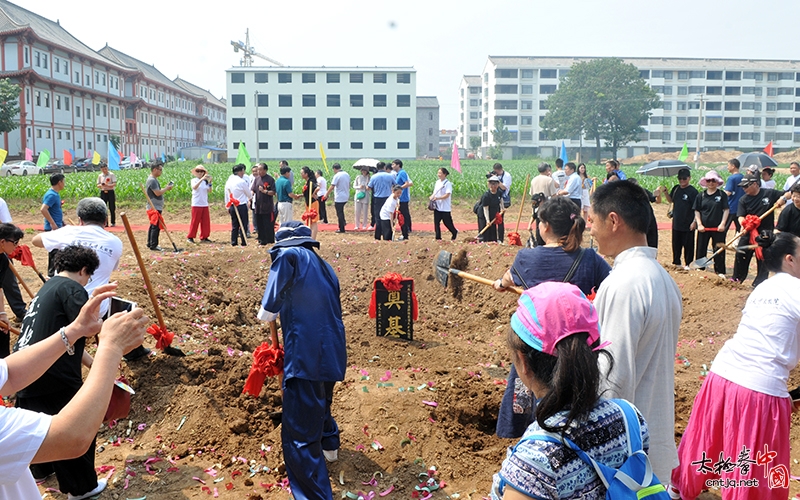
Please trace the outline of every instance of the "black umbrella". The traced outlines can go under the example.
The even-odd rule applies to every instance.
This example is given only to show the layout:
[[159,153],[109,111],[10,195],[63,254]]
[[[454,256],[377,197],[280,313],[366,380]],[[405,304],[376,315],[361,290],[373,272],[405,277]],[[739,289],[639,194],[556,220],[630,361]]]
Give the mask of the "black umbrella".
[[692,167],[680,160],[668,160],[659,160],[648,163],[639,168],[635,173],[639,174],[652,176],[669,177],[677,175],[680,170],[685,169],[692,170]]
[[755,164],[760,169],[764,167],[774,167],[778,165],[775,160],[764,152],[753,152],[749,153],[745,153],[736,158],[739,160],[741,167],[745,168]]

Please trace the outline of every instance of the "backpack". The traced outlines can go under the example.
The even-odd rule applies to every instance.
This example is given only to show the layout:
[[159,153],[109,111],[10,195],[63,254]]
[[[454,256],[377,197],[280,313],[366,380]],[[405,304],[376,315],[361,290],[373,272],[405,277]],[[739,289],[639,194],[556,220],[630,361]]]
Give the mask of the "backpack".
[[582,450],[571,440],[558,434],[542,431],[525,437],[524,440],[540,440],[567,445],[571,449],[585,462],[593,467],[607,490],[606,500],[644,499],[651,500],[670,500],[669,494],[652,471],[652,467],[648,457],[642,449],[641,431],[637,414],[631,403],[621,399],[610,400],[622,410],[628,438],[628,457],[618,470],[597,462]]

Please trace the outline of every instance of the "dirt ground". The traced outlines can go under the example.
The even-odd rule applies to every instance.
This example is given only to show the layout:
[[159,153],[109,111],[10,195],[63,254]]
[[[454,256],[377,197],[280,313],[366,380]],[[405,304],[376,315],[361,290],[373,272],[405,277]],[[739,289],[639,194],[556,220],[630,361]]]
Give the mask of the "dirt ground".
[[[414,231],[407,242],[375,242],[368,233],[334,234],[332,224],[319,234],[322,255],[338,273],[348,346],[348,368],[345,382],[337,384],[332,411],[340,426],[342,443],[338,461],[328,466],[335,499],[348,492],[367,496],[387,492],[386,498],[412,498],[422,473],[433,468],[440,487],[432,497],[471,500],[486,496],[511,440],[498,439],[493,432],[509,366],[504,336],[517,296],[466,280],[459,301],[434,278],[431,263],[440,250],[468,252],[469,272],[495,280],[509,267],[519,247],[468,242],[475,232],[462,231],[457,242],[435,242],[432,232]],[[161,500],[214,498],[231,499],[287,499],[279,429],[268,416],[281,408],[277,381],[268,381],[258,399],[240,394],[252,360],[252,351],[269,336],[267,327],[255,318],[271,262],[266,250],[253,245],[234,248],[224,244],[189,245],[184,234],[174,234],[177,244],[188,249],[179,254],[145,252],[144,257],[169,329],[177,335],[174,344],[188,354],[184,359],[156,353],[146,359],[121,366],[135,392],[130,418],[99,430],[96,462],[102,476],[110,475],[109,487],[100,498]],[[751,286],[734,284],[705,272],[684,270],[670,265],[669,231],[660,232],[659,258],[682,289],[684,309],[676,362],[676,439],[680,439],[705,370],[723,343],[734,333]],[[420,312],[411,343],[375,336],[375,322],[367,316],[373,280],[392,270],[414,279]],[[116,275],[121,296],[137,302],[155,318],[127,238],[122,236],[127,251]],[[430,224],[432,218],[421,202],[412,207],[413,221]],[[473,223],[473,215],[464,206],[454,213],[455,221]],[[20,270],[34,292],[41,285],[30,268]],[[54,478],[42,485],[42,491],[61,499]],[[792,450],[794,473],[800,475],[800,447]],[[46,252],[33,248],[38,267],[46,268]],[[800,429],[793,417],[792,444],[800,442]],[[168,221],[188,222],[188,215],[170,213]],[[213,212],[212,222],[227,221],[221,209]],[[15,222],[41,224],[36,216],[22,217]],[[227,242],[228,234],[212,233],[213,241]],[[665,221],[665,205],[657,208],[659,220]],[[144,214],[133,212],[132,220],[145,221]],[[789,386],[795,387],[800,379],[795,371]],[[135,234],[141,248],[147,235]],[[800,492],[793,480],[791,494]],[[152,337],[144,344],[154,348]]]

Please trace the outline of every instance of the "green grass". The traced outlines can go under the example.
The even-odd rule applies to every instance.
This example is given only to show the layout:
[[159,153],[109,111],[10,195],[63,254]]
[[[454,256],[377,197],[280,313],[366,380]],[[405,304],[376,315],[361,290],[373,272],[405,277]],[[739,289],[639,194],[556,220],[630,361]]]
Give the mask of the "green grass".
[[[409,160],[403,164],[414,184],[411,197],[418,199],[425,199],[432,193],[438,168],[445,167],[450,171],[449,179],[453,185],[453,199],[476,200],[486,189],[486,174],[495,162],[491,160],[462,160],[462,174],[450,169],[450,161],[426,160]],[[49,176],[45,175],[0,177],[0,195],[9,202],[20,201],[29,202],[40,200],[49,187]],[[166,195],[169,202],[181,206],[188,206],[191,199],[190,181],[192,177],[191,170],[200,161],[168,162],[160,179],[163,187],[172,180],[176,187]],[[149,170],[123,170],[115,172],[118,178],[116,192],[118,204],[122,207],[140,204],[144,206],[145,201],[140,187],[149,175]],[[97,171],[66,174],[66,187],[60,196],[69,203],[75,203],[82,198],[99,195],[96,187]],[[501,161],[513,178],[512,195],[516,201],[521,196],[520,190],[527,174],[534,176],[538,174],[536,167],[542,159]],[[214,179],[214,190],[209,197],[212,203],[223,203],[223,186],[231,171],[232,163],[205,164]],[[677,183],[677,179],[635,175],[640,165],[626,166],[621,169],[630,177],[636,177],[642,186],[652,191],[660,184],[671,186]],[[299,171],[301,166],[308,166],[315,170],[324,168],[321,160],[290,161],[295,177],[295,190],[299,192],[301,181]],[[601,179],[605,177],[604,166],[589,164],[589,175]],[[339,161],[351,178],[351,182],[359,172],[352,167],[353,161]],[[268,162],[269,174],[277,176],[277,162]],[[782,187],[787,175],[775,174],[777,186]],[[724,180],[729,174],[722,164],[716,168]],[[702,172],[693,172],[692,184],[696,186]],[[324,176],[330,181],[333,172]],[[549,163],[554,164],[554,160],[548,159]]]

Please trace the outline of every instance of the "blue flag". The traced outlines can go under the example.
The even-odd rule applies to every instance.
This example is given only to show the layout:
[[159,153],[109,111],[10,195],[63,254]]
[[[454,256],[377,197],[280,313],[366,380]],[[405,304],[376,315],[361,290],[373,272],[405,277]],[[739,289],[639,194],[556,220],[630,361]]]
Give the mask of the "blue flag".
[[560,159],[566,164],[568,161],[568,156],[564,141],[562,139],[560,155]]
[[120,170],[120,154],[116,149],[112,142],[108,141],[108,166],[110,170]]
[[70,149],[68,150],[73,159],[76,158],[76,155],[74,150],[72,149]]
[[166,158],[164,153],[162,153],[161,156],[161,161],[165,163],[166,163]]

